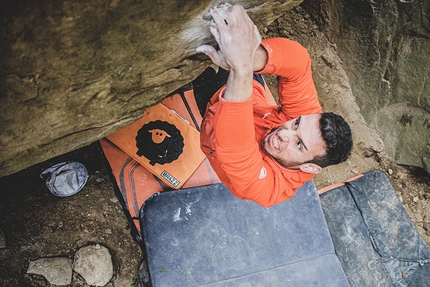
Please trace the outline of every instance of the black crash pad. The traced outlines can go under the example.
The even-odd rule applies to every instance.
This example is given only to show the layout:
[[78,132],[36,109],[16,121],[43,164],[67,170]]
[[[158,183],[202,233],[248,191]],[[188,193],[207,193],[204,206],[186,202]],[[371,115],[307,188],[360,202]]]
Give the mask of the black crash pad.
[[223,184],[219,184],[161,193],[155,195],[146,201],[140,212],[141,226],[145,243],[150,280],[153,287],[172,286],[289,286],[349,286],[340,263],[334,252],[333,244],[324,218],[316,188],[313,182],[308,182],[298,190],[295,198],[269,208],[264,208],[252,202],[236,199]]
[[372,286],[385,287],[399,286],[418,287],[430,286],[430,250],[421,237],[401,203],[386,175],[378,171],[372,171],[365,174],[361,177],[321,195],[321,202],[337,255],[340,260],[349,282],[352,287]]

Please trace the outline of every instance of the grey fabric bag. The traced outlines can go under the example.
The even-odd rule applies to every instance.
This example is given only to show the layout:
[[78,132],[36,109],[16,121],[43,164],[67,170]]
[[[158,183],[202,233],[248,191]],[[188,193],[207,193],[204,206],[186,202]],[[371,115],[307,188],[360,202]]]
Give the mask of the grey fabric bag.
[[47,169],[40,174],[40,177],[46,181],[46,184],[51,193],[57,196],[62,197],[66,197],[75,194],[81,190],[85,185],[87,181],[89,176],[87,170],[84,165],[78,162],[72,162],[68,161],[59,163]]

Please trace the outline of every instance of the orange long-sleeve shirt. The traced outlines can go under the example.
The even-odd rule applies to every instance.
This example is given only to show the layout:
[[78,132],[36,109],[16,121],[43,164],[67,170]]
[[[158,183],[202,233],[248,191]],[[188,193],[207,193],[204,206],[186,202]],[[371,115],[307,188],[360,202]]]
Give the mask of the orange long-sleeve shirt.
[[223,99],[225,87],[221,88],[210,100],[201,127],[201,147],[219,177],[236,197],[253,201],[265,207],[270,206],[288,199],[294,196],[297,188],[313,178],[313,174],[306,173],[299,170],[294,170],[283,167],[262,150],[262,142],[265,136],[284,122],[302,115],[317,113],[322,111],[312,77],[310,57],[307,50],[297,42],[282,38],[274,38],[262,41],[262,46],[268,51],[268,61],[261,74],[278,75],[278,84],[279,106],[275,103],[269,89],[262,86],[257,81],[253,81],[253,93],[251,98],[244,102],[233,102]]

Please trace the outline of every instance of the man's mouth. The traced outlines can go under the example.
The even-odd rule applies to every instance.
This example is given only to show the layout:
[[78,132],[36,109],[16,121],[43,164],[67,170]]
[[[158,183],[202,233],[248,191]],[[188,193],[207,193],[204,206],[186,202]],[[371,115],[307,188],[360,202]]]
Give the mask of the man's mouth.
[[279,139],[276,133],[274,133],[272,137],[272,147],[277,150],[280,150],[280,144]]

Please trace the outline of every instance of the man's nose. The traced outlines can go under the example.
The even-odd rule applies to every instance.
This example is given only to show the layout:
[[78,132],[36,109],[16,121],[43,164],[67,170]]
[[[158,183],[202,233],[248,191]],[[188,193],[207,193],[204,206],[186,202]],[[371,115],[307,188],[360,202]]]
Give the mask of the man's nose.
[[278,134],[279,137],[284,141],[289,141],[294,137],[296,136],[296,131],[287,129],[282,129]]

